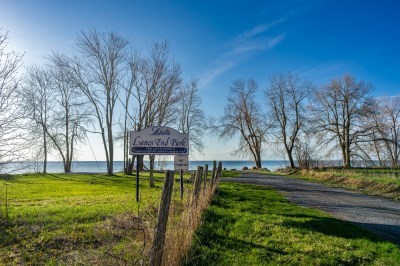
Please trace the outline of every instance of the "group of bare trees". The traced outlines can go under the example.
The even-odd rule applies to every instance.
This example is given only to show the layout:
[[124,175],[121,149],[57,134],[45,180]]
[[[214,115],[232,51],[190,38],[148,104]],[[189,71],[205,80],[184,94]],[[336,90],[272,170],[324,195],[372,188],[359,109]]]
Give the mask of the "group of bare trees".
[[252,80],[237,80],[230,86],[228,101],[223,114],[218,120],[214,119],[211,123],[211,131],[219,133],[220,138],[229,139],[239,135],[240,140],[239,147],[234,153],[238,155],[247,155],[254,159],[257,167],[261,169],[261,159],[262,145],[264,145],[267,128],[263,120],[263,116],[260,105],[256,101],[257,84]]
[[[369,165],[389,166],[397,167],[399,162],[400,148],[400,97],[376,98],[370,97],[371,86],[363,81],[357,81],[355,77],[349,75],[333,80],[325,86],[317,87],[293,74],[281,74],[271,76],[269,85],[264,91],[264,97],[259,97],[256,83],[252,80],[238,80],[233,83],[223,115],[212,123],[211,127],[214,132],[218,132],[221,138],[232,138],[236,136],[240,137],[239,152],[244,155],[249,154],[254,160],[257,167],[261,167],[261,153],[268,149],[277,148],[283,151],[290,167],[310,167],[313,160],[323,160],[342,159],[342,167],[352,167],[352,161],[358,160]],[[256,98],[263,98],[263,101],[257,101]]]
[[[203,145],[200,137],[203,133],[205,120],[198,89],[198,82],[193,79],[187,84],[183,84],[181,67],[170,58],[168,42],[154,42],[147,54],[142,56],[139,51],[135,51],[129,41],[115,32],[103,33],[93,30],[80,32],[75,42],[74,53],[69,55],[52,52],[47,58],[47,64],[28,66],[22,79],[16,73],[22,62],[22,55],[13,52],[6,54],[5,49],[7,35],[0,35],[0,78],[1,94],[0,117],[2,124],[0,135],[1,141],[0,162],[4,162],[18,151],[10,148],[16,138],[15,133],[27,133],[24,140],[29,136],[30,150],[35,150],[35,156],[43,161],[43,172],[45,172],[49,151],[56,152],[63,161],[65,173],[71,171],[72,162],[76,157],[76,147],[87,139],[90,134],[100,134],[107,165],[107,174],[113,174],[114,151],[116,145],[122,145],[124,149],[124,171],[132,170],[133,161],[128,158],[128,139],[130,130],[138,131],[150,126],[169,126],[179,128],[181,132],[190,133],[190,141],[194,149],[201,151]],[[154,168],[154,155],[150,160],[150,168]],[[21,121],[16,121],[17,116]]]
[[21,67],[23,55],[7,49],[8,35],[7,33],[3,33],[0,27],[0,172],[3,172],[8,165],[19,160],[19,154],[23,152],[26,147],[22,141],[25,137],[24,132],[20,131],[18,125],[21,120],[17,106],[18,102],[16,90],[18,87],[20,80],[19,76],[17,74],[19,68]]

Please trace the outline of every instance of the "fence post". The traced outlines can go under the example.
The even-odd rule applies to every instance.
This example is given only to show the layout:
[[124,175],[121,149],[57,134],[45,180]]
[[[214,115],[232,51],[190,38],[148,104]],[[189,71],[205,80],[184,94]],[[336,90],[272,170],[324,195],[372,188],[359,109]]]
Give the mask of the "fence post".
[[192,171],[190,175],[190,183],[193,184],[194,184],[195,177],[196,171]]
[[216,181],[219,180],[222,172],[222,161],[220,161],[218,165],[217,171],[216,174]]
[[196,206],[198,201],[199,193],[201,188],[201,184],[203,172],[203,168],[202,166],[198,166],[195,176],[193,191],[192,198],[192,203],[195,202]]
[[203,184],[204,182],[203,189],[203,194],[206,189],[207,184],[208,168],[208,164],[205,164],[204,173],[204,180]]
[[211,180],[211,185],[213,185],[215,180],[216,171],[217,167],[216,165],[216,161],[214,159],[213,164],[213,166]]
[[165,179],[164,184],[161,201],[158,212],[158,218],[152,248],[150,252],[150,265],[157,266],[161,265],[162,261],[163,254],[164,248],[165,236],[167,224],[170,205],[173,187],[174,179],[174,171],[167,171]]

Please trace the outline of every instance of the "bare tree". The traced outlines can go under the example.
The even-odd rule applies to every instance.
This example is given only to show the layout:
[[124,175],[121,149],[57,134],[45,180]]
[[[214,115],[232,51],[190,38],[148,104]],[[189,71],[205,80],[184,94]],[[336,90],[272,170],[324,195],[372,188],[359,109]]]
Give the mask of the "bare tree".
[[25,138],[24,134],[20,129],[20,125],[22,118],[17,109],[18,103],[18,99],[15,94],[20,80],[18,76],[18,70],[22,63],[23,55],[13,51],[8,51],[7,48],[8,33],[2,33],[2,28],[0,28],[0,126],[0,173],[4,173],[9,165],[21,159],[21,155],[24,150],[26,153],[26,147],[22,143]]
[[383,118],[380,123],[381,129],[379,130],[382,134],[383,140],[386,150],[386,154],[389,159],[391,163],[392,167],[399,167],[400,147],[400,97],[393,97],[391,98],[386,98],[381,102],[381,106],[380,110],[382,111]]
[[319,137],[319,141],[327,147],[330,145],[334,149],[338,148],[342,154],[343,166],[347,168],[351,167],[351,158],[355,153],[356,143],[365,136],[368,130],[363,123],[363,117],[367,116],[371,111],[372,99],[369,95],[370,87],[364,81],[357,82],[353,76],[345,75],[342,79],[332,80],[333,81],[315,92],[314,104],[312,107],[312,123],[314,126],[314,130]]
[[190,146],[190,150],[196,150],[200,152],[202,151],[204,146],[203,144],[202,137],[204,133],[205,123],[205,116],[204,111],[201,106],[202,100],[199,94],[198,85],[198,80],[192,79],[188,85],[183,86],[180,92],[179,109],[180,119],[179,117],[178,131],[189,134]]
[[86,134],[85,126],[91,123],[90,119],[91,110],[85,97],[80,89],[75,86],[72,73],[66,66],[67,57],[54,53],[49,58],[51,62],[50,76],[53,85],[52,90],[53,90],[52,113],[49,124],[46,128],[46,132],[52,141],[53,145],[62,159],[65,173],[70,173],[73,161],[77,144],[84,141]]
[[400,97],[386,97],[375,100],[374,111],[368,118],[368,122],[370,123],[370,131],[366,140],[371,147],[375,152],[377,159],[379,160],[380,166],[384,166],[386,161],[389,161],[392,167],[399,167],[400,147]]
[[282,74],[272,76],[270,80],[270,84],[265,93],[267,101],[267,105],[271,110],[271,125],[273,129],[271,132],[277,139],[279,143],[283,144],[291,168],[295,168],[295,165],[293,155],[293,151],[298,140],[298,137],[306,122],[305,109],[305,101],[311,88],[311,84],[309,82],[301,81],[297,76],[290,74],[283,75]]
[[28,68],[24,81],[24,84],[20,93],[20,99],[23,100],[19,103],[25,110],[27,121],[29,121],[29,131],[31,136],[39,139],[43,142],[40,146],[39,152],[43,154],[43,173],[47,173],[47,161],[49,150],[48,134],[47,133],[50,119],[53,97],[51,73],[46,68],[39,66],[32,66]]
[[132,161],[129,160],[129,131],[135,128],[132,121],[134,120],[133,115],[131,112],[132,96],[133,98],[134,92],[136,79],[138,78],[136,70],[139,68],[137,66],[140,62],[140,58],[136,52],[128,61],[130,71],[127,72],[130,76],[124,84],[123,82],[123,92],[120,96],[119,99],[123,107],[123,113],[120,118],[121,131],[120,131],[118,139],[122,140],[123,150],[123,157],[124,173],[132,174],[134,160],[134,156],[132,156]]
[[[179,99],[178,95],[178,91],[181,85],[181,69],[179,65],[175,63],[171,63],[169,57],[169,46],[167,42],[155,42],[150,51],[150,55],[134,62],[136,63],[131,63],[131,69],[132,83],[134,88],[132,105],[133,109],[132,123],[135,130],[138,131],[150,126],[166,126],[171,125],[177,120],[178,116],[176,110],[176,106]],[[154,156],[150,156],[150,185],[154,186],[153,170],[154,168]],[[139,160],[143,160],[142,156]]]
[[256,163],[256,167],[261,168],[261,159],[262,145],[265,139],[267,128],[263,122],[262,112],[255,100],[257,88],[257,84],[252,79],[246,81],[242,80],[235,80],[229,90],[228,102],[224,109],[223,115],[216,121],[212,121],[210,128],[212,133],[219,133],[219,137],[225,139],[230,139],[236,136],[240,137],[239,149],[235,153],[243,156],[248,155],[252,157]]
[[79,53],[70,61],[69,65],[74,73],[75,81],[75,85],[80,88],[91,104],[94,111],[94,118],[97,122],[96,133],[100,132],[106,157],[107,169],[108,176],[113,174],[114,146],[114,136],[113,134],[115,109],[120,92],[122,88],[122,80],[125,76],[127,67],[127,51],[128,41],[121,36],[113,32],[107,33],[100,33],[93,29],[87,32],[81,32],[76,42],[76,46]]

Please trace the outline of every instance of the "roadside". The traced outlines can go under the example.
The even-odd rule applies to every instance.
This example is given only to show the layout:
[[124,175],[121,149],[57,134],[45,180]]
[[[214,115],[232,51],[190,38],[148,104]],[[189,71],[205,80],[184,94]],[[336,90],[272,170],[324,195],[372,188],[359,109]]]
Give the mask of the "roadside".
[[336,218],[354,223],[366,229],[387,240],[400,245],[400,202],[379,197],[366,195],[341,189],[327,187],[321,184],[281,176],[269,175],[251,172],[241,172],[240,177],[228,178],[224,178],[224,181],[268,186],[274,188],[283,193],[288,200],[296,204],[306,207],[315,208],[327,212]]
[[[252,185],[230,182],[222,182],[219,187],[216,195],[203,216],[201,225],[196,232],[192,248],[183,265],[347,265],[397,265],[400,260],[400,248],[394,244],[382,240],[361,228],[350,223],[336,219],[325,213],[315,209],[302,207],[287,201],[282,194],[269,186]],[[250,181],[255,178],[248,177],[240,179]]]
[[288,176],[300,179],[319,182],[331,186],[339,187],[356,191],[360,191],[366,194],[380,196],[392,199],[400,200],[400,181],[399,177],[400,173],[399,169],[391,169],[379,168],[375,169],[361,168],[344,169],[340,168],[328,168],[326,169],[300,170],[293,172],[289,172]]

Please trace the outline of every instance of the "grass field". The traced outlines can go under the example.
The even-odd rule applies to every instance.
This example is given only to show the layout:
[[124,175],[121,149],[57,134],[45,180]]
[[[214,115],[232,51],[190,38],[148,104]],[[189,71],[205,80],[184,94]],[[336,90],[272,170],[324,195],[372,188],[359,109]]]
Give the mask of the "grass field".
[[[7,225],[0,226],[0,265],[7,264],[103,264],[133,263],[143,254],[143,246],[150,246],[149,234],[155,223],[162,189],[162,175],[158,175],[155,188],[149,188],[149,181],[142,178],[140,184],[140,194],[141,200],[139,204],[135,201],[135,177],[119,175],[109,176],[90,174],[37,174],[10,176],[6,178],[0,178],[0,197],[3,203],[3,213],[4,215],[5,189],[7,185],[8,209],[8,216]],[[179,184],[175,183],[173,198],[175,209],[183,205],[179,198]]]
[[337,220],[319,211],[305,208],[294,205],[285,200],[281,195],[269,188],[228,183],[220,184],[216,196],[203,216],[203,223],[196,233],[195,242],[186,260],[186,265],[399,265],[400,259],[400,250],[398,246],[381,240],[354,225]]

